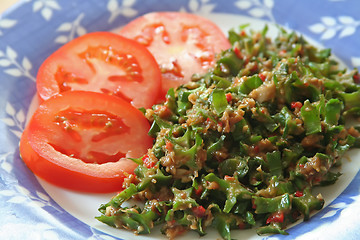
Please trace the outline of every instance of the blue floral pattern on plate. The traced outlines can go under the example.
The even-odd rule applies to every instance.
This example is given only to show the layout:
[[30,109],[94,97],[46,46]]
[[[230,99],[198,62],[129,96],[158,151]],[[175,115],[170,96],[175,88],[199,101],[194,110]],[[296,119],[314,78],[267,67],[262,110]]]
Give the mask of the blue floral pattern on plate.
[[[72,216],[58,205],[45,191],[34,176],[23,163],[19,156],[18,143],[26,122],[29,104],[35,93],[35,82],[37,70],[46,56],[65,43],[88,32],[97,31],[108,31],[128,22],[138,16],[151,11],[185,11],[203,15],[214,13],[237,14],[278,24],[298,31],[332,49],[334,54],[350,67],[360,67],[360,2],[356,0],[321,0],[317,1],[275,0],[175,0],[171,1],[161,0],[91,0],[87,1],[73,0],[24,0],[0,16],[0,127],[1,131],[0,142],[0,239],[119,239],[91,227]],[[324,237],[328,239],[360,239],[359,223],[360,217],[360,173],[358,173],[344,191],[328,206],[312,217],[311,221],[299,224],[289,229],[290,236],[269,236],[264,239],[284,239]],[[317,233],[313,234],[314,230],[325,229]]]

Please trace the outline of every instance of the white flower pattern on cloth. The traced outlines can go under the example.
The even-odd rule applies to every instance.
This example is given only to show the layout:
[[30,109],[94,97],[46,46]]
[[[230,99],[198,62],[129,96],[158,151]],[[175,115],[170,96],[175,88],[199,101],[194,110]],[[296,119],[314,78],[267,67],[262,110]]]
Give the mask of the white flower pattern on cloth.
[[20,62],[17,59],[18,55],[16,51],[11,47],[7,46],[5,51],[0,51],[0,67],[6,68],[3,72],[14,77],[18,77],[23,76],[35,81],[35,77],[30,73],[31,68],[32,70],[32,65],[28,58],[25,55]]
[[85,14],[83,13],[82,13],[72,22],[65,22],[60,25],[56,30],[58,32],[64,33],[68,32],[68,34],[66,35],[59,35],[55,40],[56,43],[64,44],[72,40],[76,37],[81,36],[87,33],[86,29],[80,24],[81,20],[84,18]]
[[121,4],[119,4],[118,0],[109,0],[107,5],[107,9],[111,14],[108,20],[109,23],[111,23],[120,15],[124,16],[128,18],[136,16],[138,13],[138,11],[136,9],[132,8],[133,6],[136,2],[136,0],[121,0]]
[[0,239],[30,239],[53,240],[57,240],[62,239],[57,232],[55,227],[48,224],[42,223],[38,224],[29,222],[30,223],[7,223],[3,225],[0,226]]
[[48,21],[52,18],[54,9],[55,10],[60,10],[61,8],[57,1],[55,0],[35,0],[33,4],[33,12],[40,12],[42,17],[47,21]]
[[5,18],[1,18],[0,16],[0,37],[4,34],[2,30],[4,29],[8,29],[11,28],[16,25],[17,21],[18,20],[9,19]]
[[[123,21],[128,21],[150,10],[156,10],[155,0],[150,1],[134,0],[91,0],[87,1],[73,0],[25,0],[16,9],[5,16],[0,16],[0,88],[1,94],[8,96],[5,91],[15,84],[22,84],[20,90],[25,92],[34,85],[36,70],[45,56],[45,52],[34,55],[32,48],[41,49],[41,44],[52,42],[52,50],[69,41],[88,32],[100,30],[111,30],[120,25]],[[2,108],[0,112],[0,127],[3,131],[0,146],[0,201],[2,208],[0,212],[0,239],[69,239],[112,240],[120,238],[110,236],[79,221],[59,207],[44,191],[31,173],[20,160],[17,146],[26,121],[26,110],[29,105],[29,99],[23,99],[12,92],[8,98],[0,100]],[[360,42],[359,38],[360,20],[358,13],[360,3],[355,1],[335,0],[322,1],[324,8],[312,15],[308,15],[306,20],[301,22],[303,34],[312,35],[315,40],[331,44],[337,49],[341,49],[341,44],[355,44],[354,52],[346,52],[347,64],[360,68]],[[284,19],[278,14],[284,0],[176,0],[172,1],[161,1],[163,9],[171,11],[186,11],[198,14],[223,13],[240,14],[254,18],[278,23],[284,26],[292,26],[294,19]],[[318,228],[326,223],[330,223],[334,226],[345,219],[341,215],[349,216],[350,206],[359,206],[360,201],[359,197],[360,189],[355,185],[360,183],[360,176],[357,176],[341,196],[319,214],[315,215],[316,221],[311,224],[310,228]],[[43,39],[35,33],[39,26],[50,26],[54,28]],[[291,229],[291,236],[300,235],[305,231],[311,231],[307,225],[299,225]],[[28,28],[35,31],[34,35],[24,39],[18,39],[10,34],[15,33],[21,35]],[[311,5],[312,0],[296,1],[285,1],[298,4]],[[267,239],[282,239],[282,236],[274,236]],[[73,232],[74,223],[78,232]],[[31,25],[28,21],[35,21]],[[97,22],[101,20],[101,27]]]
[[39,191],[35,191],[34,194],[24,187],[19,185],[15,185],[13,189],[1,190],[0,191],[0,195],[4,198],[6,202],[14,204],[23,204],[34,207],[38,207],[42,208],[46,207],[50,207],[59,212],[63,211],[51,203],[51,200],[48,195]]
[[275,22],[275,19],[272,13],[272,10],[274,6],[274,0],[262,0],[264,1],[258,0],[239,0],[235,2],[235,6],[243,10],[247,10],[251,17],[260,18],[267,17],[271,22]]
[[352,35],[356,32],[358,27],[360,27],[360,20],[355,20],[353,17],[349,16],[340,16],[336,18],[328,16],[323,16],[320,23],[312,24],[314,25],[309,26],[309,29],[313,32],[317,34],[321,34],[321,39],[323,40],[327,40],[333,38],[334,38],[337,33],[339,38],[343,38]]
[[[212,4],[210,0],[189,0],[189,2],[187,6],[189,8],[190,12],[200,14],[207,14],[212,12],[216,6],[217,5],[213,3]],[[186,8],[185,7],[181,7],[179,11],[184,12],[186,12]]]

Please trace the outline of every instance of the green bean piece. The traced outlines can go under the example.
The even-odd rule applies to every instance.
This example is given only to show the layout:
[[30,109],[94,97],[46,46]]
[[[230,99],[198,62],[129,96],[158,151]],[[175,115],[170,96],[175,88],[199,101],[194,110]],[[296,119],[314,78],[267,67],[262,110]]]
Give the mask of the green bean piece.
[[320,114],[319,110],[315,104],[310,103],[307,99],[301,109],[301,115],[303,119],[306,132],[307,135],[321,132],[321,123]]
[[[130,159],[139,165],[123,182],[128,187],[99,208],[101,215],[97,219],[112,227],[129,229],[138,234],[149,234],[155,225],[162,225],[161,232],[169,237],[188,231],[195,231],[201,236],[205,235],[208,227],[215,227],[223,239],[231,239],[231,230],[249,228],[262,224],[256,231],[258,235],[269,234],[287,234],[285,227],[301,218],[308,220],[312,212],[322,209],[324,201],[320,194],[316,196],[312,194],[313,187],[333,184],[341,175],[335,167],[340,166],[344,155],[349,149],[360,148],[360,127],[354,126],[350,119],[360,117],[360,98],[359,73],[357,69],[346,71],[332,58],[330,49],[320,50],[309,44],[304,37],[279,27],[279,35],[273,39],[267,38],[268,26],[258,32],[241,27],[229,31],[229,40],[233,44],[231,48],[216,54],[216,63],[206,74],[193,74],[191,81],[168,91],[164,102],[155,104],[151,109],[141,109],[151,124],[148,134],[154,138],[154,143],[144,156]],[[140,200],[135,206],[129,207],[130,200]]]
[[228,103],[225,95],[225,91],[221,89],[214,89],[210,97],[211,105],[217,114],[220,114],[224,112],[228,106]]
[[307,187],[303,192],[303,196],[299,197],[294,197],[292,201],[293,202],[293,206],[298,210],[304,215],[304,219],[305,221],[309,219],[311,211],[315,210],[319,210],[322,208],[324,204],[324,200],[320,197],[316,197],[311,194],[311,190]]

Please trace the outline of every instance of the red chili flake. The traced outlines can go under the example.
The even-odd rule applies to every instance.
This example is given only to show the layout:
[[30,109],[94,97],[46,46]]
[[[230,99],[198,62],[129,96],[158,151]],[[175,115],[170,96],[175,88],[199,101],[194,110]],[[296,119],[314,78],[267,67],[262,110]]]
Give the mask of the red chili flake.
[[232,181],[236,179],[232,176],[225,175],[224,178],[226,180]]
[[259,73],[259,78],[264,82],[266,80],[266,76],[262,73]]
[[203,190],[202,186],[199,186],[196,190],[195,188],[195,193],[198,197],[199,196],[202,194]]
[[314,179],[315,184],[316,182],[320,182],[321,181],[321,177],[320,176],[316,176]]
[[238,224],[238,228],[241,229],[245,229],[246,228],[246,224],[243,222],[242,222]]
[[229,103],[232,99],[232,94],[231,93],[227,93],[226,96],[227,103],[228,101]]
[[143,165],[148,168],[152,168],[157,164],[153,161],[150,161],[150,159],[148,155],[145,155],[142,157]]
[[258,64],[255,62],[254,66],[250,69],[252,72],[256,72],[258,68]]
[[287,53],[287,51],[286,50],[282,50],[278,53],[282,54],[282,55]]
[[303,192],[301,191],[296,191],[294,195],[297,197],[299,197],[303,196]]
[[168,151],[172,151],[173,149],[173,144],[169,141],[167,141],[165,147]]
[[194,213],[195,216],[199,218],[201,218],[205,216],[206,209],[202,206],[201,205],[199,206],[193,207],[192,209]]
[[259,146],[257,145],[255,146],[254,147],[254,151],[255,153],[259,153],[260,151]]
[[236,56],[241,59],[243,58],[241,51],[238,47],[235,46],[233,50]]
[[291,104],[291,108],[293,109],[300,108],[304,105],[300,102],[298,101],[296,102],[292,102]]
[[266,221],[266,224],[268,224],[272,222],[277,222],[282,223],[284,220],[284,213],[282,212],[277,212],[272,214],[271,214]]
[[299,164],[300,169],[301,168],[304,168],[304,164]]
[[353,81],[357,84],[359,84],[360,82],[360,73],[358,73],[353,76]]
[[223,126],[223,123],[222,122],[218,122],[217,125],[221,127]]
[[254,209],[258,208],[257,207],[255,203],[255,199],[252,199],[252,208]]
[[247,36],[247,35],[245,31],[246,30],[242,30],[240,33],[240,36]]
[[250,61],[248,57],[245,56],[244,60],[245,60],[244,64],[247,65],[249,62]]

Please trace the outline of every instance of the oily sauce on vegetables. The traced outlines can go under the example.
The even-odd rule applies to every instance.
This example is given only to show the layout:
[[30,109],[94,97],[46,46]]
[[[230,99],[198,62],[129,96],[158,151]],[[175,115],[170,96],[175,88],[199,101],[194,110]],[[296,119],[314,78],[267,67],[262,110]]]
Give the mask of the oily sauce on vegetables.
[[[240,28],[240,32],[230,30],[229,37],[232,47],[220,54],[215,67],[205,74],[194,75],[191,81],[167,92],[165,102],[146,110],[145,115],[152,125],[148,134],[156,139],[153,146],[142,158],[133,159],[138,165],[134,173],[124,180],[124,190],[116,195],[107,203],[100,206],[99,210],[102,214],[97,219],[113,227],[129,229],[138,234],[149,234],[155,225],[162,225],[161,232],[171,239],[187,231],[196,231],[202,237],[209,226],[216,228],[223,239],[231,239],[231,229],[242,229],[259,226],[256,231],[259,235],[272,233],[287,234],[285,227],[300,219],[308,220],[313,211],[321,209],[325,203],[323,197],[312,193],[313,188],[334,183],[341,174],[334,167],[341,165],[341,158],[348,149],[359,146],[359,132],[357,128],[345,126],[346,119],[360,116],[360,87],[356,84],[359,74],[357,70],[347,71],[340,69],[337,62],[330,58],[331,53],[329,49],[318,50],[297,34],[280,29],[278,37],[272,40],[266,36],[267,26],[260,33]],[[123,205],[129,198],[143,201],[144,207]]]

